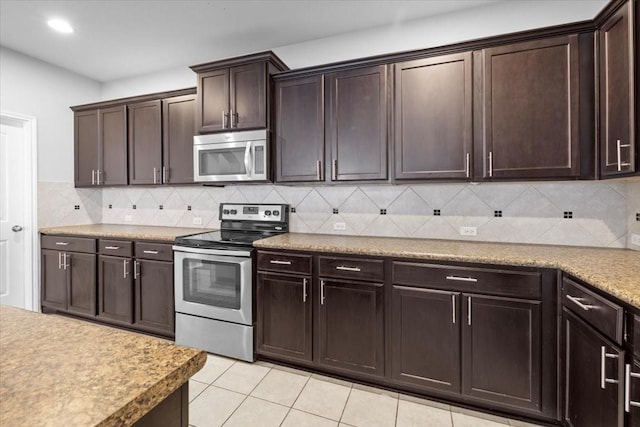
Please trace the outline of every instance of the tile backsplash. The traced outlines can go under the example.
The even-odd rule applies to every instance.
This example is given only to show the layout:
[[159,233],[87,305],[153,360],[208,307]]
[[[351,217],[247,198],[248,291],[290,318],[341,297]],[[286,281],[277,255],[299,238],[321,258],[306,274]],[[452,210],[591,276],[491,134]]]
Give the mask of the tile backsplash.
[[[221,202],[257,202],[288,203],[296,210],[290,214],[290,229],[294,232],[409,237],[486,241],[639,248],[631,245],[631,233],[640,233],[640,181],[560,182],[453,184],[320,186],[245,185],[218,187],[187,186],[183,187],[132,187],[93,189],[75,189],[71,183],[39,182],[39,226],[91,223],[109,223],[201,227],[219,227],[218,206]],[[477,236],[460,236],[460,227],[477,227]],[[345,225],[343,230],[333,229],[336,223]]]

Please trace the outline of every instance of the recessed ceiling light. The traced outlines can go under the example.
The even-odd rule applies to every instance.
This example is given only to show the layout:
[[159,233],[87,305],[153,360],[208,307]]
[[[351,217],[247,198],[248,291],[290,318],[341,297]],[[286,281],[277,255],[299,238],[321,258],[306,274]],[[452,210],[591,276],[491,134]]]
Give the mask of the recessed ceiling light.
[[69,23],[63,20],[59,19],[52,19],[47,22],[47,23],[51,28],[59,32],[69,34],[69,33],[73,33],[73,29]]

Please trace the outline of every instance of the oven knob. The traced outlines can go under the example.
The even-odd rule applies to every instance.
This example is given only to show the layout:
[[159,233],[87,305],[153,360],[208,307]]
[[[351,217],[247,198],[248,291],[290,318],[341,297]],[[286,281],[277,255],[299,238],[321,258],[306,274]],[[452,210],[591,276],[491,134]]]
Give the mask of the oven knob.
[[271,216],[271,211],[269,210],[265,210],[267,211],[264,211],[265,216]]
[[233,215],[237,214],[237,210],[233,209],[230,211],[231,216],[232,215]]
[[280,212],[278,210],[274,210],[273,212],[273,216],[279,216]]
[[223,214],[227,215],[229,214],[229,210],[228,209],[224,209],[223,212]]

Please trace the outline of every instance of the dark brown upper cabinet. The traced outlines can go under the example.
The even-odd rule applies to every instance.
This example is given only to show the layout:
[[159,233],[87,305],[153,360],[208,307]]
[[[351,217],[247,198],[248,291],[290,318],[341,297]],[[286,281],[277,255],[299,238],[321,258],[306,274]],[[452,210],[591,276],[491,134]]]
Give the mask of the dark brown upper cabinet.
[[155,184],[162,183],[162,150],[161,127],[161,100],[130,104],[128,108],[129,161],[129,184]]
[[[475,88],[477,130],[476,147],[476,177],[488,179],[499,178],[564,178],[579,177],[581,173],[580,140],[593,146],[589,132],[581,129],[580,70],[585,69],[585,77],[588,82],[588,62],[579,57],[581,53],[578,35],[568,35],[488,48],[476,53],[474,60],[479,65],[475,67],[477,81],[483,82]],[[592,108],[588,102],[584,102],[583,108]]]
[[125,106],[116,106],[84,110],[75,110],[74,119],[74,181],[76,187],[104,185],[127,185],[127,147],[126,110]]
[[612,177],[637,172],[637,121],[634,92],[635,86],[634,61],[638,60],[634,37],[634,7],[638,7],[637,2],[628,1],[603,22],[598,31],[599,60],[600,141],[600,171],[602,177]]
[[276,81],[275,86],[275,134],[276,180],[280,182],[320,181],[324,180],[324,159],[325,155],[324,140],[324,119],[323,76],[317,75],[292,80]]
[[288,68],[273,52],[268,51],[257,54],[192,66],[191,69],[197,73],[197,101],[196,128],[199,133],[209,133],[222,131],[266,128],[270,126],[269,106],[271,92],[270,75]]
[[442,56],[405,62],[395,64],[395,135],[394,139],[395,159],[395,172],[394,176],[396,180],[416,179],[465,179],[471,177],[473,156],[472,145],[472,52],[458,54]]
[[387,138],[387,66],[382,65],[338,72],[326,75],[327,84],[325,90],[326,108],[325,131],[328,155],[325,170],[330,181],[375,180],[388,179],[387,154],[388,149]]
[[193,169],[193,137],[196,133],[195,126],[196,98],[195,94],[164,98],[162,104],[162,129],[163,151],[163,184],[184,184],[193,183],[194,176]]

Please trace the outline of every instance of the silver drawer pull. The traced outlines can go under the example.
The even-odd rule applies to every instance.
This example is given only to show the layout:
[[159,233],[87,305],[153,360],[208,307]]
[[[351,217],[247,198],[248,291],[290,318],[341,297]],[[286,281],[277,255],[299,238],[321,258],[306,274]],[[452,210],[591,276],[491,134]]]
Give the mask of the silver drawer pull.
[[572,296],[567,294],[566,297],[581,308],[586,311],[597,308],[596,306],[592,305],[583,304],[582,301],[585,299],[581,298]]
[[361,269],[358,267],[339,266],[336,266],[336,270],[348,271],[353,272],[361,272]]
[[159,251],[155,250],[143,250],[143,253],[148,254],[152,254],[156,255],[159,254]]
[[625,368],[625,410],[628,414],[632,407],[640,407],[640,402],[632,401],[630,397],[631,379],[634,378],[640,378],[640,373],[636,373],[631,371],[631,365],[626,363]]
[[55,242],[55,245],[62,246],[68,246],[69,244],[69,242]]
[[619,381],[615,379],[607,378],[606,375],[606,358],[619,359],[619,355],[615,354],[607,353],[605,346],[601,346],[601,389],[605,389],[607,383],[617,384]]
[[105,246],[104,249],[109,250],[117,250],[121,248],[118,246]]
[[291,261],[274,260],[270,260],[271,265],[272,264],[283,265],[291,265]]
[[457,281],[470,282],[474,282],[474,283],[478,281],[478,279],[472,277],[468,277],[454,276],[450,275],[445,277],[448,280]]

